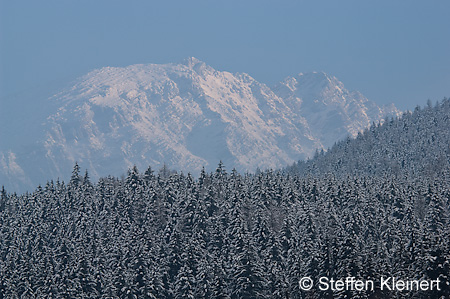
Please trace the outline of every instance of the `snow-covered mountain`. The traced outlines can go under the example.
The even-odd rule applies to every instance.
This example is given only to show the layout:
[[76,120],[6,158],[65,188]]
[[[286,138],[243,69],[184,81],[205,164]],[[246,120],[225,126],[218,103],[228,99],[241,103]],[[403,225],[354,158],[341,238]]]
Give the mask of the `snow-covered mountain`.
[[311,156],[316,149],[326,148],[348,135],[352,136],[387,115],[394,115],[400,113],[394,106],[380,107],[371,102],[358,92],[349,92],[336,78],[323,73],[301,74],[288,78],[271,88],[246,74],[218,71],[193,57],[180,64],[149,65],[134,65],[122,68],[108,67],[93,71],[78,80],[72,87],[56,95],[51,101],[56,101],[58,108],[46,121],[43,128],[45,134],[33,147],[16,152],[11,151],[0,153],[0,184],[10,185],[14,189],[26,185],[32,187],[51,178],[67,178],[76,160],[83,167],[89,169],[91,176],[120,175],[133,165],[144,171],[150,164],[154,168],[159,168],[165,163],[169,167],[197,174],[203,166],[208,170],[213,170],[221,159],[229,169],[234,167],[241,171],[253,171],[257,168],[277,168]]
[[361,130],[378,121],[389,115],[399,115],[399,112],[393,104],[381,107],[369,100],[357,91],[348,91],[340,81],[335,77],[322,72],[315,72],[306,74],[301,73],[296,76],[287,78],[275,86],[273,90],[292,110],[297,112],[300,117],[304,117],[310,128],[312,135],[326,148],[330,147],[335,142],[348,136],[355,137]]

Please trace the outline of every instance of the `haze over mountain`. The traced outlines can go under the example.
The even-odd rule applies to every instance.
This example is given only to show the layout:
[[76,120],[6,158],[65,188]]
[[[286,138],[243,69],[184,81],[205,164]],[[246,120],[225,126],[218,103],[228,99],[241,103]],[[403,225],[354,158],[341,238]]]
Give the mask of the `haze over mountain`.
[[32,188],[48,179],[66,178],[75,162],[88,169],[93,178],[108,175],[119,175],[135,164],[140,170],[151,166],[157,168],[165,163],[171,168],[197,174],[203,166],[208,170],[215,168],[221,159],[229,169],[234,168],[240,171],[253,171],[257,168],[278,168],[311,156],[316,149],[325,149],[348,135],[352,136],[388,115],[398,115],[399,111],[394,106],[380,107],[366,98],[360,92],[350,92],[334,77],[321,72],[302,74],[287,78],[272,88],[256,80],[247,74],[218,71],[195,58],[188,58],[182,64],[149,65],[134,65],[122,68],[108,67],[93,71],[78,80],[73,86],[54,96],[51,100],[59,108],[51,113],[43,125],[43,135],[37,137],[38,141],[30,145],[25,142],[23,147],[0,152],[0,183],[11,189],[20,190]]

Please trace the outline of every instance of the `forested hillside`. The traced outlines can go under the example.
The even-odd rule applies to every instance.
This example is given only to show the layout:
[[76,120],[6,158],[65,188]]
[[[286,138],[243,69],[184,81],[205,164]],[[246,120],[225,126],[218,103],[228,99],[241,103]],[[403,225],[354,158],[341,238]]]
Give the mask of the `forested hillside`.
[[[19,195],[2,190],[0,200],[0,298],[449,298],[450,294],[449,135],[450,102],[445,100],[434,107],[428,106],[371,128],[353,140],[342,141],[325,153],[308,162],[296,164],[287,171],[267,171],[243,175],[220,164],[212,174],[202,171],[198,178],[163,168],[155,174],[150,167],[144,173],[133,167],[124,178],[106,177],[94,183],[75,166],[69,182],[50,182],[31,193]],[[350,289],[321,291],[316,284],[309,291],[301,290],[299,280],[308,276],[315,282],[322,277],[341,279],[348,277],[378,281],[382,276],[408,280],[440,280],[439,288],[424,291],[408,290],[399,291],[381,290],[378,284],[374,289],[362,290]]]
[[315,279],[323,276],[340,278],[350,276],[367,279],[391,276],[414,279],[438,279],[449,282],[449,221],[448,212],[450,192],[448,181],[437,180],[433,182],[372,179],[301,178],[274,172],[264,172],[257,175],[241,175],[235,172],[227,173],[221,165],[213,174],[202,173],[197,181],[189,175],[160,173],[154,176],[150,170],[140,175],[137,169],[131,170],[125,179],[103,178],[93,186],[87,177],[79,177],[77,167],[69,184],[52,183],[31,193],[19,196],[2,192],[0,214],[1,298],[248,298],[368,298],[437,298],[450,295],[448,286],[441,283],[441,291],[414,292],[360,291],[322,292],[315,288],[307,292],[299,290],[299,279],[307,275]]
[[390,175],[417,178],[421,177],[432,178],[444,176],[449,179],[450,171],[450,100],[445,99],[433,107],[430,100],[425,108],[418,107],[412,112],[405,112],[400,118],[389,118],[382,124],[374,124],[354,139],[349,138],[336,144],[326,152],[317,153],[314,159],[305,162],[301,161],[288,168],[290,172],[315,175],[327,173],[332,173],[336,175],[374,175],[379,176]]

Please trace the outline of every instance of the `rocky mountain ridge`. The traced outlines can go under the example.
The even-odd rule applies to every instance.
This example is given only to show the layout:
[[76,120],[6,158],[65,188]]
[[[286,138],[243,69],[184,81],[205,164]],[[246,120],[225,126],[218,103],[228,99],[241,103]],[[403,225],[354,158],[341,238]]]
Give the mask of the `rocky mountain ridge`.
[[272,88],[257,81],[248,74],[219,71],[194,58],[190,58],[179,64],[152,64],[123,67],[107,67],[92,71],[78,80],[74,85],[53,97],[59,108],[47,118],[43,128],[44,136],[29,151],[0,153],[0,183],[20,189],[24,185],[32,187],[44,179],[66,178],[75,161],[89,170],[92,177],[121,174],[134,165],[141,169],[151,166],[157,168],[165,164],[171,168],[197,174],[203,166],[208,170],[214,169],[221,159],[229,169],[234,168],[240,171],[253,171],[257,168],[278,168],[311,156],[316,149],[325,149],[348,135],[352,136],[388,115],[398,115],[399,111],[394,106],[380,107],[366,98],[361,93],[347,91],[343,84],[334,77],[322,72],[302,74],[287,78]]

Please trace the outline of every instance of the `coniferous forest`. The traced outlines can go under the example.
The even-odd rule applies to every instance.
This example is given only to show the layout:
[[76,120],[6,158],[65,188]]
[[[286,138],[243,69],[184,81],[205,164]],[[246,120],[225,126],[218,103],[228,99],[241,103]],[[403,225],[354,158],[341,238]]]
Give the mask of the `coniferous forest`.
[[[254,174],[242,174],[221,164],[211,174],[203,171],[196,177],[164,168],[159,171],[130,169],[124,178],[104,177],[94,183],[76,163],[69,182],[51,181],[30,193],[19,195],[2,190],[0,200],[0,298],[450,298],[450,280],[450,102],[445,99],[440,103],[406,113],[402,117],[375,124],[356,138],[341,141],[326,152],[318,154],[311,160],[297,163],[285,169],[261,171]],[[406,280],[440,280],[440,288],[429,290],[382,290],[376,283],[374,289],[319,289],[317,283],[309,290],[302,290],[299,280],[309,276],[315,283],[322,277],[339,279],[347,277],[377,281],[382,277],[394,277]]]

